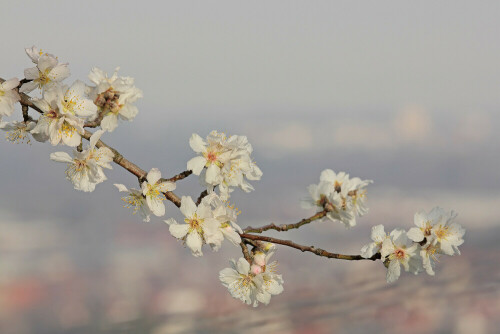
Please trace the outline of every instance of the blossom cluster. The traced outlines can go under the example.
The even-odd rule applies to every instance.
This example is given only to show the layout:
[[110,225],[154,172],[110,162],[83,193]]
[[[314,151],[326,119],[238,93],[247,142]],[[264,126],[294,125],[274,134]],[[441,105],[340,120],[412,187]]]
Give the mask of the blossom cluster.
[[251,145],[248,141],[247,137],[234,135],[228,137],[223,133],[212,131],[205,140],[197,134],[193,134],[190,139],[189,143],[192,149],[200,155],[195,157],[188,161],[187,165],[187,169],[200,176],[200,182],[206,187],[209,192],[213,192],[214,188],[218,186],[221,200],[227,200],[230,196],[230,194],[236,186],[246,192],[254,190],[253,186],[246,180],[260,180],[262,172],[259,168],[252,160],[250,155],[254,151]]
[[408,272],[417,274],[425,270],[430,275],[435,275],[434,268],[439,255],[451,255],[460,254],[458,247],[463,244],[464,240],[465,229],[457,223],[452,220],[457,216],[454,211],[447,212],[441,208],[437,207],[432,209],[429,213],[422,211],[415,214],[414,218],[414,222],[417,227],[413,227],[407,232],[401,229],[395,229],[389,234],[385,234],[383,224],[372,227],[371,238],[373,242],[364,246],[361,250],[361,257],[370,258],[379,253],[387,269],[386,279],[389,284],[395,281],[400,277],[401,266]]
[[253,255],[253,259],[251,264],[244,258],[239,258],[237,262],[234,259],[230,261],[231,267],[221,270],[219,274],[219,278],[222,283],[229,291],[232,297],[240,300],[246,304],[256,307],[260,303],[268,305],[272,296],[282,293],[284,282],[281,275],[276,273],[277,262],[270,262],[270,258],[274,252],[274,245],[269,244],[255,251]]
[[176,238],[183,241],[190,250],[194,256],[202,256],[202,244],[209,244],[214,251],[219,249],[224,239],[226,239],[234,245],[239,245],[241,241],[239,233],[243,232],[236,222],[238,213],[236,209],[223,202],[217,194],[213,193],[203,198],[198,207],[190,196],[182,196],[180,210],[185,217],[183,223],[179,224],[175,219],[171,218],[165,221],[169,226],[170,233]]
[[310,208],[316,208],[319,212],[324,210],[327,211],[326,217],[333,221],[338,221],[344,224],[346,228],[350,228],[356,225],[356,216],[362,216],[366,214],[368,210],[365,203],[366,195],[366,191],[365,187],[374,181],[368,180],[361,180],[359,177],[351,178],[344,172],[335,173],[332,169],[326,169],[321,172],[319,184],[312,184],[308,187],[309,197],[302,201],[302,206],[307,209]]

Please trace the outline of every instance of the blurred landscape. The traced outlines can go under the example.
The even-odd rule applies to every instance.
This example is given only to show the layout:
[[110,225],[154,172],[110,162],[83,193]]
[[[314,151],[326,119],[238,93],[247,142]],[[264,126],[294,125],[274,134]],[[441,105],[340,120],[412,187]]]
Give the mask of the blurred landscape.
[[[369,240],[371,227],[383,223],[387,229],[413,227],[413,213],[438,206],[458,212],[457,222],[467,230],[461,256],[441,257],[434,277],[404,273],[395,284],[387,285],[382,262],[330,260],[280,246],[274,257],[285,282],[283,294],[273,297],[269,306],[249,307],[234,299],[220,283],[217,274],[242,252],[227,242],[217,254],[205,247],[203,258],[196,258],[169,234],[167,225],[159,217],[146,224],[124,207],[113,182],[137,188],[136,179],[116,166],[92,194],[77,192],[64,177],[64,165],[49,161],[49,153],[70,150],[45,144],[17,145],[0,140],[1,161],[0,222],[0,333],[4,334],[337,333],[497,333],[500,326],[500,58],[498,3],[490,0],[473,4],[465,1],[421,2],[413,4],[388,1],[386,5],[319,1],[314,6],[296,1],[267,3],[264,7],[221,1],[217,4],[181,2],[146,3],[139,6],[130,1],[67,5],[64,1],[44,4],[32,1],[23,6],[4,3],[0,19],[4,32],[16,26],[16,34],[6,34],[0,56],[0,78],[22,77],[23,69],[32,65],[22,50],[34,44],[70,63],[73,80],[84,79],[93,65],[110,72],[120,64],[120,74],[134,77],[146,96],[137,103],[140,111],[133,123],[122,122],[116,131],[101,138],[145,170],[157,166],[166,178],[185,170],[187,161],[194,155],[187,142],[193,131],[203,136],[214,129],[247,136],[254,147],[254,159],[265,174],[261,181],[252,182],[256,190],[248,194],[236,190],[230,200],[243,212],[237,219],[242,227],[296,222],[314,213],[300,208],[300,200],[307,196],[307,186],[318,181],[321,170],[328,168],[375,181],[368,189],[368,212],[351,231],[331,222],[316,222],[285,234],[268,234],[344,254],[357,254]],[[201,190],[196,176],[179,181],[176,194],[197,197]],[[166,203],[168,217],[182,218],[173,204]]]

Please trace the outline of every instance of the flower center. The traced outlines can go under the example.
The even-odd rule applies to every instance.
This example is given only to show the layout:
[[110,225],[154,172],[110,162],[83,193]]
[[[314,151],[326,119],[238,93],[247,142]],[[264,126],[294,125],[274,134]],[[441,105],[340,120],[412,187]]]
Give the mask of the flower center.
[[134,214],[138,213],[137,212],[144,203],[144,197],[140,194],[136,194],[130,193],[129,196],[123,197],[122,199],[125,203],[124,207],[129,208],[134,208],[133,213]]
[[77,103],[78,102],[72,99],[69,99],[69,100],[65,98],[62,103],[62,105],[64,109],[66,112],[74,114],[74,110],[76,106]]
[[14,130],[8,131],[6,134],[6,139],[9,141],[17,144],[21,143],[26,142],[26,144],[30,144],[30,140],[28,136],[27,135],[27,130],[26,126],[20,125]]
[[341,191],[342,182],[340,182],[336,180],[334,183],[334,187],[336,192],[340,193]]
[[203,231],[202,227],[204,220],[197,217],[197,216],[196,212],[192,217],[193,218],[186,218],[185,221],[190,226],[190,230],[194,230],[200,233],[200,235]]
[[166,199],[162,194],[156,185],[147,184],[148,190],[148,195],[153,198],[158,198],[156,199],[164,200]]
[[0,90],[0,97],[5,95],[5,92],[2,90]]
[[76,179],[74,178],[80,179],[84,176],[84,172],[88,169],[88,166],[86,160],[75,159],[74,158],[73,163],[69,163],[67,168],[66,171],[66,175],[71,179]]
[[449,233],[449,228],[444,226],[441,226],[437,229],[436,234],[437,238],[440,239],[446,239]]
[[399,248],[394,251],[395,257],[400,260],[404,259],[405,257],[405,252],[404,250]]
[[54,110],[50,110],[49,112],[44,115],[48,118],[55,119],[59,116],[58,115],[57,112]]
[[431,236],[432,226],[431,226],[429,221],[425,223],[427,224],[426,225],[423,232],[424,232],[424,236],[428,237]]
[[38,78],[34,81],[38,82],[38,86],[40,90],[44,85],[48,84],[51,80],[48,75],[49,75],[50,69],[48,69],[43,72],[39,71],[39,78]]
[[64,121],[59,130],[59,134],[60,133],[67,137],[72,137],[76,129],[71,125],[65,121]]
[[215,163],[217,160],[217,154],[213,152],[208,152],[207,156],[207,160],[212,163]]

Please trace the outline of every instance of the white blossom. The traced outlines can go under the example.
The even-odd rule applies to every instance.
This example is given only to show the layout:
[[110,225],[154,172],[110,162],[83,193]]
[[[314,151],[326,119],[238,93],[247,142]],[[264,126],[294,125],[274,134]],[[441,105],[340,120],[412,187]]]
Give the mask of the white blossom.
[[362,180],[356,177],[351,179],[347,173],[343,172],[336,173],[330,169],[325,169],[320,176],[320,181],[324,181],[330,183],[335,190],[335,192],[340,194],[344,201],[348,204],[355,215],[362,216],[367,213],[368,209],[365,204],[366,192],[364,188],[374,181],[370,180]]
[[425,244],[426,245],[421,246],[420,251],[420,255],[422,259],[423,268],[426,270],[427,274],[432,275],[432,277],[435,273],[434,272],[435,263],[438,262],[437,255],[442,253],[438,245],[433,245],[430,241]]
[[240,233],[244,233],[240,227],[236,222],[239,213],[238,209],[221,200],[221,199],[217,194],[213,193],[203,199],[202,204],[212,207],[212,217],[215,221],[215,223],[210,225],[205,231],[205,238],[207,243],[216,251],[220,248],[224,239],[226,239],[235,245],[239,245],[241,241]]
[[81,133],[84,133],[84,120],[65,110],[58,109],[64,97],[62,89],[52,89],[44,92],[42,99],[34,99],[33,102],[43,113],[39,118],[36,126],[31,133],[35,139],[42,142],[49,140],[51,144],[55,146],[61,143],[71,147],[77,147],[81,142]]
[[146,181],[141,184],[142,193],[146,198],[146,202],[149,208],[154,215],[159,216],[163,216],[165,213],[165,206],[163,202],[166,199],[163,193],[169,191],[176,190],[176,184],[172,182],[168,181],[162,182],[158,182],[161,178],[161,172],[156,168],[152,168],[147,175]]
[[149,222],[150,220],[151,211],[147,205],[145,196],[143,194],[142,190],[134,189],[135,188],[128,189],[125,185],[121,184],[113,184],[121,192],[128,192],[127,196],[122,197],[122,199],[125,203],[124,207],[133,208],[133,212],[134,216],[138,211],[142,217],[144,222]]
[[14,143],[22,143],[26,142],[28,145],[31,142],[29,136],[30,131],[35,127],[36,123],[30,121],[26,122],[12,121],[14,122],[8,123],[4,122],[0,122],[0,129],[1,129],[7,132],[6,137],[7,140]]
[[239,299],[247,305],[258,306],[259,301],[257,297],[261,291],[264,281],[262,275],[255,275],[250,272],[250,264],[244,258],[240,258],[237,262],[233,260],[230,260],[231,268],[226,268],[220,271],[219,278],[222,283],[228,290],[233,298]]
[[[271,296],[281,294],[283,291],[283,282],[282,275],[276,273],[277,263],[276,261],[270,262],[270,257],[273,255],[274,251],[270,251],[265,254],[264,261],[264,265],[260,265],[261,263],[259,256],[260,250],[254,256],[254,262],[252,266],[255,274],[262,277],[262,281],[263,283],[258,290],[256,297],[258,301],[266,305],[270,303]],[[256,255],[258,259],[255,259]]]
[[89,146],[81,152],[74,150],[74,157],[71,157],[67,152],[55,152],[50,155],[51,160],[68,164],[67,165],[66,172],[66,178],[72,182],[75,189],[87,192],[91,192],[95,190],[96,184],[102,183],[107,179],[102,169],[103,168],[111,169],[113,167],[110,164],[114,155],[110,149],[106,147],[102,147],[98,149],[95,148],[97,142],[104,131],[100,130],[95,132],[91,137]]
[[117,73],[118,67],[110,78],[105,72],[98,68],[93,68],[88,78],[97,86],[91,92],[94,102],[103,116],[101,123],[101,128],[107,131],[112,132],[118,126],[118,118],[129,121],[134,119],[138,112],[137,107],[132,104],[143,96],[142,91],[134,86],[134,79],[129,77],[118,77]]
[[372,227],[371,232],[371,239],[374,241],[362,247],[361,252],[361,256],[365,258],[370,258],[376,254],[381,250],[383,241],[388,237],[384,230],[384,226],[380,224]]
[[26,79],[31,81],[25,83],[20,87],[19,92],[28,93],[37,88],[42,89],[48,89],[58,84],[68,77],[69,77],[70,73],[67,63],[63,64],[59,64],[57,58],[49,54],[43,54],[36,58],[36,54],[27,51],[28,55],[37,65],[34,67],[25,69],[24,74]]
[[405,271],[410,271],[416,274],[421,270],[422,265],[422,261],[419,255],[419,245],[411,241],[407,236],[405,231],[400,229],[395,229],[390,234],[389,238],[384,239],[381,250],[381,257],[387,267],[387,272],[386,279],[388,283],[392,283],[398,279],[400,275],[400,266],[402,265]]
[[58,58],[53,55],[48,53],[43,52],[43,50],[39,49],[35,46],[30,47],[32,48],[27,48],[25,49],[26,53],[30,59],[31,59],[34,64],[38,64],[39,60],[39,59],[42,55],[46,55],[51,57],[54,58]]
[[464,241],[463,237],[465,233],[465,229],[457,223],[452,222],[456,215],[457,214],[453,211],[446,213],[444,213],[441,220],[435,224],[432,230],[432,234],[431,241],[433,245],[437,245],[442,253],[449,255],[453,255],[457,254],[460,255],[460,250],[459,252],[458,246],[462,245]]
[[270,259],[274,252],[275,248],[273,244],[261,243],[265,249],[258,249],[253,254],[253,260],[251,264],[241,257],[236,264],[235,260],[231,260],[232,268],[227,268],[222,270],[219,275],[220,280],[234,298],[239,299],[249,305],[258,306],[259,302],[267,305],[273,295],[277,295],[283,292],[283,283],[282,275],[276,273],[277,261],[270,262]]
[[164,221],[169,225],[169,232],[176,238],[184,241],[187,247],[190,248],[193,255],[198,257],[203,255],[202,250],[203,243],[210,243],[207,239],[206,231],[210,229],[212,230],[217,229],[219,222],[213,218],[210,206],[203,203],[197,206],[196,205],[190,196],[182,196],[180,210],[185,217],[184,224],[179,224],[172,218]]
[[442,220],[445,214],[444,210],[438,207],[434,207],[428,214],[424,211],[417,212],[414,216],[414,224],[418,227],[414,227],[409,230],[407,234],[410,239],[416,242],[420,242],[424,240],[424,238],[430,238],[432,235],[433,226]]
[[97,107],[92,100],[88,98],[86,91],[86,84],[77,79],[69,88],[66,86],[55,86],[56,93],[58,97],[57,104],[61,113],[66,114],[71,114],[86,119],[93,120],[97,115]]
[[11,78],[13,79],[7,80],[0,84],[0,120],[2,116],[11,116],[14,110],[14,104],[19,101],[20,101],[20,97],[16,89],[19,84],[19,80],[16,78]]
[[318,184],[312,184],[308,187],[309,197],[302,201],[303,208],[316,208],[318,212],[325,210],[327,211],[326,217],[333,221],[340,221],[348,228],[352,227],[356,225],[356,216],[362,216],[367,212],[367,208],[365,204],[366,190],[363,188],[373,181],[356,178],[350,179],[348,174],[344,172],[335,173],[332,169],[327,169],[321,172],[320,181]]
[[464,242],[463,237],[465,233],[465,229],[458,224],[452,222],[456,215],[454,211],[447,212],[443,209],[439,207],[434,207],[428,214],[422,211],[415,214],[414,222],[417,227],[411,228],[408,232],[408,237],[416,242],[421,242],[425,239],[427,244],[429,241],[433,246],[437,246],[443,254],[451,255],[460,254],[458,247]]
[[213,131],[207,136],[206,141],[197,134],[192,135],[189,142],[192,149],[200,155],[189,160],[187,164],[187,169],[193,171],[193,174],[199,175],[202,182],[210,192],[218,185],[221,199],[227,200],[234,187],[238,187],[247,193],[254,189],[247,180],[258,180],[262,177],[262,172],[252,160],[250,156],[253,150],[245,136],[232,136],[228,138],[224,133],[220,133],[216,131]]

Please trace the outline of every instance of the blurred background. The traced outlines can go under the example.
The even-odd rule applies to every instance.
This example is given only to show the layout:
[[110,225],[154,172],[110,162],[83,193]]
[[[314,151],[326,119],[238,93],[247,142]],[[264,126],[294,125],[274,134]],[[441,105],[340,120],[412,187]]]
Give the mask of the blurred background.
[[[71,64],[72,80],[85,80],[93,65],[110,72],[120,65],[120,74],[134,77],[145,96],[137,103],[140,112],[132,123],[125,122],[102,139],[146,170],[157,166],[167,178],[182,171],[193,154],[187,142],[193,131],[203,136],[214,129],[247,136],[254,147],[254,158],[265,174],[249,195],[236,190],[231,201],[241,209],[240,226],[295,222],[313,213],[299,207],[309,184],[318,182],[321,170],[328,168],[375,181],[368,189],[369,213],[350,231],[340,224],[318,222],[281,236],[336,252],[358,255],[374,224],[410,229],[415,212],[439,206],[459,212],[457,221],[467,229],[461,256],[441,258],[435,276],[403,274],[395,284],[386,285],[384,265],[378,262],[347,262],[324,259],[280,246],[275,256],[285,282],[283,294],[273,297],[270,305],[253,309],[232,298],[217,278],[230,259],[240,257],[240,249],[226,243],[218,254],[206,249],[204,257],[196,258],[171,236],[161,218],[145,224],[123,206],[113,182],[137,188],[136,179],[119,168],[107,172],[108,180],[90,194],[76,191],[64,177],[64,165],[49,161],[49,153],[69,149],[46,144],[18,145],[0,140],[0,334],[192,333],[497,333],[500,326],[500,150],[500,30],[498,1],[421,1],[417,2],[285,1],[248,2],[230,1],[123,1],[50,2],[28,1],[2,3],[0,15],[1,39],[0,78],[23,77],[23,69],[33,66],[23,49],[35,45]],[[202,191],[195,176],[179,182],[176,194],[196,196]],[[180,212],[169,202],[166,217],[180,218]]]

